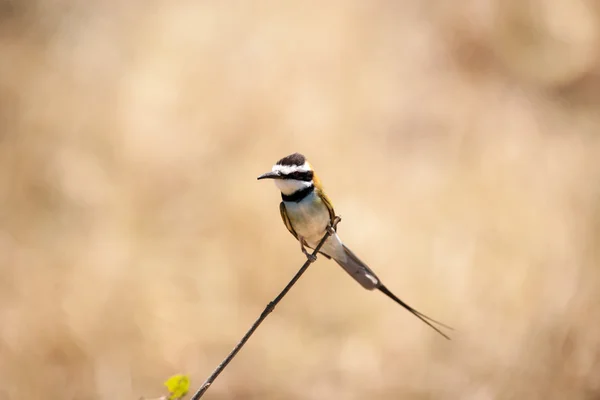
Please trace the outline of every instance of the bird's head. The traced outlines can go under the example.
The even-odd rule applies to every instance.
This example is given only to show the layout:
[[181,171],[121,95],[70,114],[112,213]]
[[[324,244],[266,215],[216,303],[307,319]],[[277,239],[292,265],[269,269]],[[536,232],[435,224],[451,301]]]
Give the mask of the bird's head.
[[299,153],[295,153],[281,159],[273,166],[271,171],[261,175],[256,179],[274,179],[276,185],[284,195],[290,195],[300,190],[303,190],[312,186],[315,184],[315,176],[313,168],[303,155]]

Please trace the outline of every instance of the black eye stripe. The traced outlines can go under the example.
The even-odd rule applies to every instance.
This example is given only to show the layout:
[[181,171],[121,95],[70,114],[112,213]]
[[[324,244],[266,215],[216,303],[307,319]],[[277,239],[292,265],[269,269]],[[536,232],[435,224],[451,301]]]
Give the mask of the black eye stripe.
[[311,181],[313,178],[313,171],[294,171],[294,172],[287,174],[282,177],[285,179],[292,179],[304,181]]

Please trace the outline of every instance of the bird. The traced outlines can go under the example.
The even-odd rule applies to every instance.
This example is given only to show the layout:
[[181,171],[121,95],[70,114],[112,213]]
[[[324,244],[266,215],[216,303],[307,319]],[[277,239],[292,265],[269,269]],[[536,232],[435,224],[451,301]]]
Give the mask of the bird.
[[[299,241],[301,250],[311,261],[315,261],[315,257],[305,249],[308,248],[314,249],[331,227],[336,216],[332,202],[326,194],[319,178],[305,156],[297,152],[280,159],[274,164],[271,171],[258,176],[257,180],[272,179],[281,193],[280,215],[288,231]],[[433,324],[452,330],[451,327],[431,318],[405,303],[387,288],[369,266],[359,259],[341,240],[336,229],[328,238],[318,252],[327,258],[332,259],[338,264],[364,288],[368,290],[378,290],[418,318],[449,341],[450,337]]]

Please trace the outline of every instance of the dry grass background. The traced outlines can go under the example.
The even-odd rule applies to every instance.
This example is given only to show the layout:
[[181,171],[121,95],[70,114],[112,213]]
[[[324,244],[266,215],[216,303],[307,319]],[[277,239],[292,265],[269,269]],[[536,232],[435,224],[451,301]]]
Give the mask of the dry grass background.
[[458,328],[449,343],[381,295],[364,291],[332,262],[318,260],[204,397],[217,399],[600,399],[600,178],[600,9],[595,1],[476,0],[448,3],[430,0],[298,2],[138,1],[0,1],[0,10],[0,399],[131,399],[162,394],[162,380],[177,372],[189,373],[197,387],[305,259],[278,216],[279,195],[274,186],[254,179],[281,157],[297,150],[306,154],[318,170],[343,220],[338,229],[350,247],[371,264],[391,289],[419,309]]

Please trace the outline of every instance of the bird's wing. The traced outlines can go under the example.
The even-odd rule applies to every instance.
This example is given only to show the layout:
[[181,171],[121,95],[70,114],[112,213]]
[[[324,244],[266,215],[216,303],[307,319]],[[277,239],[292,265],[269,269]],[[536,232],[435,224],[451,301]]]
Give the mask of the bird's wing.
[[332,201],[329,198],[322,190],[318,190],[318,194],[321,199],[327,208],[329,213],[330,219],[330,221],[333,225],[333,222],[336,216],[335,213]]
[[290,221],[289,217],[288,217],[286,208],[284,202],[280,202],[280,214],[285,226],[292,235],[298,240],[298,238],[297,234],[293,228]]

